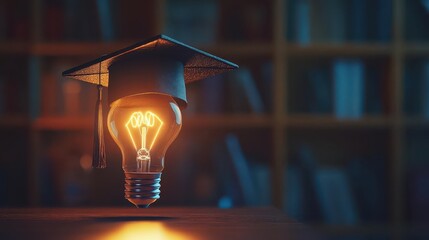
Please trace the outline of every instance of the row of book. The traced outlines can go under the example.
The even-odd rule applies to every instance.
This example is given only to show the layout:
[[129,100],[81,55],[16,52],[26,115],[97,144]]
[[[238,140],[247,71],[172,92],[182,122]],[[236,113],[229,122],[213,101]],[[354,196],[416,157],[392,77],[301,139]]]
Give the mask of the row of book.
[[338,58],[329,62],[317,63],[315,65],[304,63],[303,65],[291,70],[291,77],[288,95],[289,108],[291,112],[323,114],[332,114],[340,119],[357,119],[367,114],[372,115],[379,115],[387,112],[386,85],[386,72],[381,64],[373,64],[360,59],[348,58]]
[[[48,41],[109,41],[142,39],[157,34],[157,23],[160,13],[157,1],[129,2],[106,0],[88,1],[78,0],[69,0],[53,1],[40,1],[41,7],[41,30],[42,39]],[[194,1],[185,0],[181,1],[168,0],[165,5],[164,33],[187,43],[192,44],[211,44],[218,40],[250,40],[261,41],[269,39],[270,26],[270,7],[263,2],[239,3],[220,3],[214,0]],[[34,11],[21,11],[22,1],[16,3],[0,3],[0,39],[13,39],[28,40],[30,36],[30,31],[33,27],[30,20]],[[240,7],[240,11],[236,11]]]
[[297,150],[296,157],[291,162],[285,172],[284,187],[284,207],[289,216],[305,222],[319,222],[330,225],[355,225],[367,223],[383,223],[387,222],[388,215],[387,192],[388,186],[386,181],[387,177],[387,170],[382,157],[373,157],[361,158],[357,157],[349,160],[345,166],[324,166],[319,163],[317,156],[313,153],[313,149],[307,145],[301,145]]
[[374,41],[381,42],[386,42],[391,39],[392,19],[392,0],[353,0],[349,1],[337,0],[315,1],[317,0],[290,0],[287,5],[288,13],[287,35],[288,39],[297,43],[304,45],[312,43],[323,43],[362,42]]
[[153,1],[139,2],[133,4],[109,0],[86,1],[78,0],[64,0],[60,1],[48,1],[43,4],[42,33],[42,39],[49,41],[57,41],[61,40],[78,41],[112,41],[122,39],[138,39],[153,35],[154,33],[156,9]]

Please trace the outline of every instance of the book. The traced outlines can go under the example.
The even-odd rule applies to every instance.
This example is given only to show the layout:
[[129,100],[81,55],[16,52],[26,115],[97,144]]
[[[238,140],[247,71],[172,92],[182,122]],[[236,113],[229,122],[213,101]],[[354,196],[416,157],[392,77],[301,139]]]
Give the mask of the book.
[[303,143],[298,146],[296,154],[296,166],[299,172],[297,174],[302,176],[302,185],[303,203],[302,221],[319,221],[321,217],[320,209],[318,204],[315,187],[315,173],[319,167],[318,159],[315,157],[313,146]]
[[270,169],[267,165],[261,164],[252,164],[250,165],[251,175],[252,179],[254,179],[255,196],[256,200],[255,201],[255,205],[260,206],[270,206],[272,203],[271,197],[272,193],[272,189]]
[[346,60],[342,59],[338,59],[333,61],[332,68],[333,82],[334,104],[334,112],[335,116],[339,119],[343,119],[349,117],[349,106],[350,108],[349,99],[350,89],[349,70],[349,66]]
[[113,41],[115,36],[114,30],[115,30],[113,22],[112,5],[112,4],[111,0],[97,0],[96,3],[99,21],[99,26],[101,34],[101,39],[104,41]]
[[349,112],[348,117],[355,119],[362,117],[364,108],[364,87],[365,83],[364,64],[359,60],[353,60],[348,63],[349,67],[349,74],[350,78],[349,81],[350,85],[348,86],[350,90],[348,98],[350,104],[348,108]]
[[303,180],[303,174],[302,169],[295,166],[289,165],[285,172],[284,176],[283,193],[283,207],[289,217],[301,221],[305,220],[304,214],[306,205],[304,205],[305,201],[304,185]]
[[295,41],[300,44],[303,45],[307,45],[309,44],[311,40],[310,35],[311,24],[310,23],[310,5],[309,0],[294,0],[294,9],[295,7],[294,16],[294,31]]
[[359,223],[359,218],[354,197],[350,185],[347,175],[343,169],[339,168],[335,168],[320,168],[315,171],[314,180],[315,180],[314,185],[318,202],[319,204],[323,219],[325,224],[332,225],[355,225]]
[[355,119],[362,117],[364,109],[365,74],[365,68],[362,61],[354,59],[338,59],[333,62],[332,72],[333,77],[334,105],[334,113],[337,118],[342,119],[350,118]]
[[237,177],[238,181],[245,204],[249,206],[253,206],[256,205],[258,197],[255,187],[254,179],[252,177],[251,171],[249,165],[249,163],[244,154],[238,138],[237,136],[232,134],[228,134],[225,138],[225,145],[235,173]]

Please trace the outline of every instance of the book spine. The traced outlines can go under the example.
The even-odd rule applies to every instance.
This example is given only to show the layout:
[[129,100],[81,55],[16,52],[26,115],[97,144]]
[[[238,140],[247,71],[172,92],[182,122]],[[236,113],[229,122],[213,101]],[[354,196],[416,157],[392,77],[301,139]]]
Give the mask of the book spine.
[[295,13],[295,24],[294,28],[295,32],[294,33],[296,40],[297,43],[304,45],[306,45],[310,43],[310,27],[311,29],[310,22],[310,5],[308,0],[296,0],[295,5],[296,10]]
[[334,108],[334,112],[335,116],[339,119],[343,119],[349,116],[349,106],[348,102],[349,96],[348,96],[350,81],[348,81],[348,65],[346,61],[342,59],[333,61],[333,76]]
[[350,78],[349,80],[350,84],[349,84],[351,88],[349,97],[351,104],[349,108],[350,112],[349,117],[356,119],[361,118],[363,114],[364,98],[364,66],[362,62],[358,60],[354,60],[349,63],[350,73]]
[[109,0],[97,0],[96,2],[100,28],[101,35],[101,39],[104,41],[110,41],[114,40],[114,27],[113,22],[111,1]]

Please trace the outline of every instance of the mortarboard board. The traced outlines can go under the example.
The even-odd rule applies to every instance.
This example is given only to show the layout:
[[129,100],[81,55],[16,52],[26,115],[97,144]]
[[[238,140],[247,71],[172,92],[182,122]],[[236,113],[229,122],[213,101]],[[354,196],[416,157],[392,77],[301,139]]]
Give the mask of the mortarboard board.
[[102,103],[102,97],[101,93],[102,87],[108,87],[109,91],[108,98],[110,103],[124,97],[136,94],[152,92],[167,94],[173,97],[181,109],[185,108],[187,104],[185,84],[190,83],[234,69],[239,67],[236,64],[187,45],[164,35],[158,35],[111,53],[65,71],[62,74],[63,76],[97,85],[99,90],[99,97],[97,103],[97,108],[95,122],[95,129],[98,133],[94,135],[94,144],[93,167],[105,168],[105,159],[103,135]]
[[157,92],[169,94],[175,98],[181,108],[186,106],[186,97],[185,84],[199,80],[234,69],[239,67],[236,64],[187,45],[164,35],[158,35],[109,54],[104,55],[96,59],[63,72],[63,76],[87,82],[105,87],[109,87],[109,101],[110,103],[122,97],[143,92]]

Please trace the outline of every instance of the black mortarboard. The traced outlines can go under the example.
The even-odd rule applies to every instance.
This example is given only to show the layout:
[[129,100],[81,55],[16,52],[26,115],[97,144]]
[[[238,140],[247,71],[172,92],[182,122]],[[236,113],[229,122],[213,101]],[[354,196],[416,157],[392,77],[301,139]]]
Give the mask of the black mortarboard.
[[93,166],[104,168],[105,164],[103,133],[101,98],[101,93],[102,87],[109,87],[109,104],[123,97],[140,93],[151,92],[162,93],[167,94],[173,97],[182,109],[187,105],[185,84],[199,80],[237,68],[237,65],[228,61],[182,43],[164,35],[159,35],[143,41],[142,41],[112,53],[104,55],[94,60],[62,72],[63,76],[91,83],[97,85],[99,89],[99,97],[97,103],[97,107],[95,123],[95,129],[97,129],[94,140],[94,153]]

